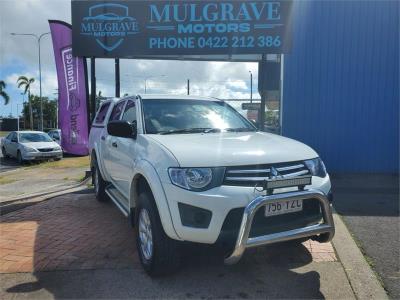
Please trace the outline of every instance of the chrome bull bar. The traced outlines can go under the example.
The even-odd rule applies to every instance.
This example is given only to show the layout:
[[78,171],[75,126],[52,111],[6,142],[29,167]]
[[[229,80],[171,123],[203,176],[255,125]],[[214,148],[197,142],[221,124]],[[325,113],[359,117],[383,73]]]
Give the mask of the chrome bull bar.
[[[335,231],[330,202],[325,194],[317,190],[305,190],[293,192],[260,196],[250,202],[245,209],[239,231],[238,237],[236,241],[235,247],[231,255],[224,260],[225,264],[230,265],[237,263],[242,256],[246,248],[250,248],[265,245],[286,241],[319,235],[322,235],[315,239],[321,242],[328,242],[333,238]],[[249,238],[249,235],[255,214],[260,208],[265,206],[268,202],[272,202],[292,200],[305,200],[308,199],[314,199],[320,202],[323,218],[323,223],[277,233],[269,234],[261,236]]]

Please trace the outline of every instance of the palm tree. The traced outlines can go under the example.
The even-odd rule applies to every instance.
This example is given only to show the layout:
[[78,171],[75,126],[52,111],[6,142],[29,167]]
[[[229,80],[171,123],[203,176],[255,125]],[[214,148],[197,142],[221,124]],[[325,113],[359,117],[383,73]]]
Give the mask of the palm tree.
[[33,115],[31,99],[30,94],[30,90],[31,86],[34,82],[35,81],[34,78],[29,78],[29,79],[25,76],[20,76],[17,81],[18,85],[18,88],[21,88],[21,86],[24,90],[23,94],[26,95],[24,94],[28,93],[28,98],[30,117],[30,128],[33,129]]
[[0,81],[0,98],[1,96],[4,100],[4,104],[7,105],[9,102],[10,98],[8,94],[4,91],[6,89],[6,85],[5,81],[1,80]]

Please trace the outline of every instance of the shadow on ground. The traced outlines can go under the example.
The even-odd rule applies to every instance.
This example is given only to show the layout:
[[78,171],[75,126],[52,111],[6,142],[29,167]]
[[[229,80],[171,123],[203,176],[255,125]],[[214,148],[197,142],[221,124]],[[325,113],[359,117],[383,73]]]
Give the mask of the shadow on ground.
[[379,275],[383,282],[385,287],[389,294],[393,299],[400,299],[400,263],[399,259],[400,255],[400,247],[399,226],[400,222],[399,213],[399,174],[340,174],[332,176],[332,182],[334,194],[334,205],[336,210],[343,218],[348,228],[354,236],[356,241],[361,248],[368,261],[373,268]]
[[320,274],[307,266],[312,262],[311,253],[301,244],[284,244],[248,251],[239,264],[229,267],[224,265],[221,251],[210,246],[184,245],[183,266],[179,272],[163,278],[151,279],[145,274],[140,265],[136,253],[133,230],[112,203],[97,203],[91,193],[83,192],[59,197],[33,206],[27,209],[6,215],[2,222],[21,222],[20,228],[23,232],[35,224],[34,235],[34,246],[33,275],[28,273],[20,275],[19,280],[3,281],[6,295],[12,297],[19,296],[44,298],[48,297],[61,298],[194,298],[258,298],[267,296],[271,298],[325,298],[320,289]]

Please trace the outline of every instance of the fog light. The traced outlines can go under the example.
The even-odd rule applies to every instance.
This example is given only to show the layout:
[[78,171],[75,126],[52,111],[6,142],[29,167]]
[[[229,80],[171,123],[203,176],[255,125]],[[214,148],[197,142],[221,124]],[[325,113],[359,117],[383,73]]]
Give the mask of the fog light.
[[184,226],[196,228],[208,228],[208,227],[210,223],[212,214],[211,211],[204,209],[185,204],[181,203],[178,203],[178,206],[182,225]]

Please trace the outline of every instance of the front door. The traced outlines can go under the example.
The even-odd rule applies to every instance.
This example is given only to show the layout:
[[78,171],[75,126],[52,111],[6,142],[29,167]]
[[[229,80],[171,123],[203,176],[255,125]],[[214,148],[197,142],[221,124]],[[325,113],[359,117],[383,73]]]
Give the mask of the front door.
[[18,136],[15,132],[11,134],[8,145],[6,150],[8,154],[15,157],[17,156],[18,144]]
[[[117,137],[111,136],[112,135],[107,135],[105,140],[106,150],[104,154],[104,166],[108,174],[111,178],[111,182],[118,188],[118,179],[119,173],[115,171],[116,162],[119,158],[117,143]],[[110,116],[108,122],[113,121],[118,121],[121,117],[126,103],[125,99],[115,104]]]
[[[111,175],[120,192],[128,199],[130,195],[130,184],[133,176],[135,156],[136,140],[132,138],[124,138],[116,137],[114,141],[115,144],[113,148],[118,150],[114,152],[116,156],[112,158],[113,162],[112,173]],[[121,119],[132,123],[136,122],[137,118],[137,108],[135,100],[128,100]]]

